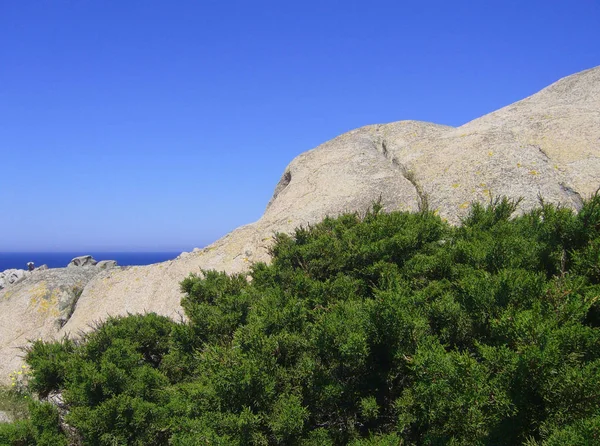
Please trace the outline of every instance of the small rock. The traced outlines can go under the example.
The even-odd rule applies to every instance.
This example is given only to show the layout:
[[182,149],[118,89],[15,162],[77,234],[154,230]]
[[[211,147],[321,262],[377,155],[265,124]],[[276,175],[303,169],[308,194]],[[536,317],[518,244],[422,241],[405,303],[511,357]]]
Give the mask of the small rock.
[[26,270],[15,269],[13,270],[9,270],[10,272],[7,277],[7,280],[9,284],[15,284],[24,279],[26,275]]
[[0,411],[0,423],[10,423],[13,421],[11,417],[9,416],[7,412],[3,411]]
[[196,247],[195,247],[192,252],[200,252],[201,250],[200,248]]
[[68,267],[76,267],[89,266],[93,266],[97,264],[97,261],[90,255],[86,255],[84,256],[80,256],[73,259],[71,261],[67,266]]
[[42,265],[38,267],[36,267],[34,271],[37,271],[48,270],[48,266],[45,264],[43,265]]
[[104,261],[99,261],[96,265],[97,268],[102,269],[107,269],[114,268],[118,266],[117,261],[113,260],[102,260]]

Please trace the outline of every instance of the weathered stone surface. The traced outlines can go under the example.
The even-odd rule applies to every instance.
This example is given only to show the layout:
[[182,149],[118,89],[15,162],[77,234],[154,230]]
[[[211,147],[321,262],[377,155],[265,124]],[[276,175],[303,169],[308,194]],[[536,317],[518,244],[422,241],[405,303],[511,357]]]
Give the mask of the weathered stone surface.
[[104,261],[99,261],[96,265],[97,268],[102,269],[107,269],[114,268],[118,266],[117,261],[113,260],[102,260]]
[[19,269],[10,269],[4,271],[4,280],[5,280],[7,284],[12,285],[17,283],[26,277],[28,273],[27,271]]
[[[8,323],[15,324],[14,317],[0,320],[0,377],[11,370],[2,365],[13,347],[37,336],[60,336],[88,329],[90,322],[106,318],[107,314],[121,314],[151,311],[177,318],[181,315],[179,282],[190,273],[206,269],[224,270],[231,273],[246,271],[253,261],[268,261],[268,249],[276,232],[288,232],[301,225],[317,222],[327,215],[333,216],[346,211],[364,211],[380,197],[385,210],[415,210],[426,204],[452,223],[457,223],[465,216],[472,201],[488,201],[493,194],[523,199],[521,209],[526,210],[537,205],[540,193],[548,202],[559,203],[578,209],[583,198],[591,195],[600,185],[600,67],[565,78],[530,97],[457,128],[415,121],[405,121],[364,127],[344,134],[294,159],[285,170],[261,220],[239,228],[202,250],[183,254],[174,260],[152,265],[101,270],[85,287],[71,316],[60,330],[40,316],[36,326],[27,325],[19,336],[1,331]],[[37,317],[35,308],[7,302],[6,291],[0,291],[0,314],[20,315],[27,322]],[[27,286],[31,279],[27,279],[18,286]]]
[[17,284],[11,285],[0,291],[0,383],[9,383],[8,375],[13,371],[19,369],[22,363],[22,352],[20,348],[32,340],[40,338],[52,339],[68,319],[74,310],[76,302],[86,285],[100,270],[93,268],[58,268],[38,271],[34,271]]
[[97,261],[90,255],[86,255],[84,256],[80,256],[73,259],[71,261],[67,266],[68,267],[73,267],[92,266],[96,265]]

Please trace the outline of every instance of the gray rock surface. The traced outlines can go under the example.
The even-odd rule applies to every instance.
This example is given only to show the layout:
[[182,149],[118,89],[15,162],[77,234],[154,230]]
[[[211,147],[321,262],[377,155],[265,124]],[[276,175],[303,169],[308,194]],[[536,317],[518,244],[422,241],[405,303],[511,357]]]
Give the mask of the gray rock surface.
[[69,267],[75,267],[92,266],[96,265],[97,261],[90,255],[85,255],[83,256],[76,257],[71,260],[71,262],[66,266]]
[[28,271],[19,269],[10,269],[0,272],[0,290],[10,285],[14,285],[24,279],[29,275],[34,272],[48,269],[48,265],[42,265],[36,268],[32,271]]
[[3,411],[0,411],[0,423],[8,423],[12,422],[12,419],[7,412]]
[[16,270],[10,270],[9,274],[7,275],[8,283],[12,285],[17,283],[23,279],[28,275],[28,272],[24,270],[18,269],[14,269]]
[[[297,226],[317,222],[327,215],[334,216],[346,211],[365,211],[379,197],[386,210],[414,210],[426,205],[452,223],[459,223],[473,201],[488,202],[491,196],[504,195],[515,198],[522,197],[521,211],[537,206],[540,193],[549,202],[560,203],[575,209],[600,186],[600,66],[565,78],[532,96],[456,128],[415,121],[403,121],[381,125],[371,125],[351,131],[298,156],[286,168],[261,219],[254,223],[239,228],[202,250],[183,254],[174,260],[152,265],[101,270],[87,283],[71,315],[62,327],[57,328],[58,314],[37,315],[38,306],[24,303],[32,293],[31,277],[18,285],[22,291],[18,299],[0,290],[0,315],[11,314],[6,320],[0,320],[0,378],[11,371],[4,364],[15,364],[13,347],[39,335],[50,338],[87,330],[91,321],[103,319],[108,315],[152,311],[176,318],[181,314],[179,282],[190,273],[206,269],[224,270],[230,273],[246,271],[252,262],[269,260],[268,249],[276,232],[290,232]],[[15,326],[15,314],[26,323],[20,334],[1,329],[10,323]],[[58,304],[48,305],[60,314]]]
[[107,269],[114,268],[118,266],[117,261],[113,260],[102,260],[104,261],[99,261],[96,265],[97,268],[102,269]]
[[24,279],[30,272],[24,270],[18,269],[8,269],[0,273],[0,289],[5,288],[6,286],[15,284]]

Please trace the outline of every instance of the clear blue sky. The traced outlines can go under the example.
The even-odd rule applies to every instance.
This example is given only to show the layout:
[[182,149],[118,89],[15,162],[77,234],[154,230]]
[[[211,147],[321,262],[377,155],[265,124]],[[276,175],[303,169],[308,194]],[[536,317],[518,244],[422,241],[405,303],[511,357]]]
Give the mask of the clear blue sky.
[[43,0],[0,0],[0,251],[147,250],[187,250],[210,243],[236,227],[259,219],[283,170],[295,156],[346,131],[368,124],[414,119],[457,126],[527,96],[565,76],[600,64],[600,3],[596,0],[548,1],[359,1]]

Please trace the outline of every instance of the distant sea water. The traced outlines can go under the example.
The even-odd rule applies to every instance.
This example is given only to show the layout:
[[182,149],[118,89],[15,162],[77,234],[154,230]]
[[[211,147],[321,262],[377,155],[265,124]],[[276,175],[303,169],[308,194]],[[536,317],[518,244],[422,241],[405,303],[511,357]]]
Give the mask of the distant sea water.
[[27,262],[34,262],[36,267],[46,264],[50,268],[59,268],[66,267],[73,258],[84,255],[91,255],[96,261],[107,260],[116,260],[119,266],[144,265],[161,262],[174,259],[181,253],[177,252],[75,252],[0,252],[0,272],[9,269],[27,269]]

